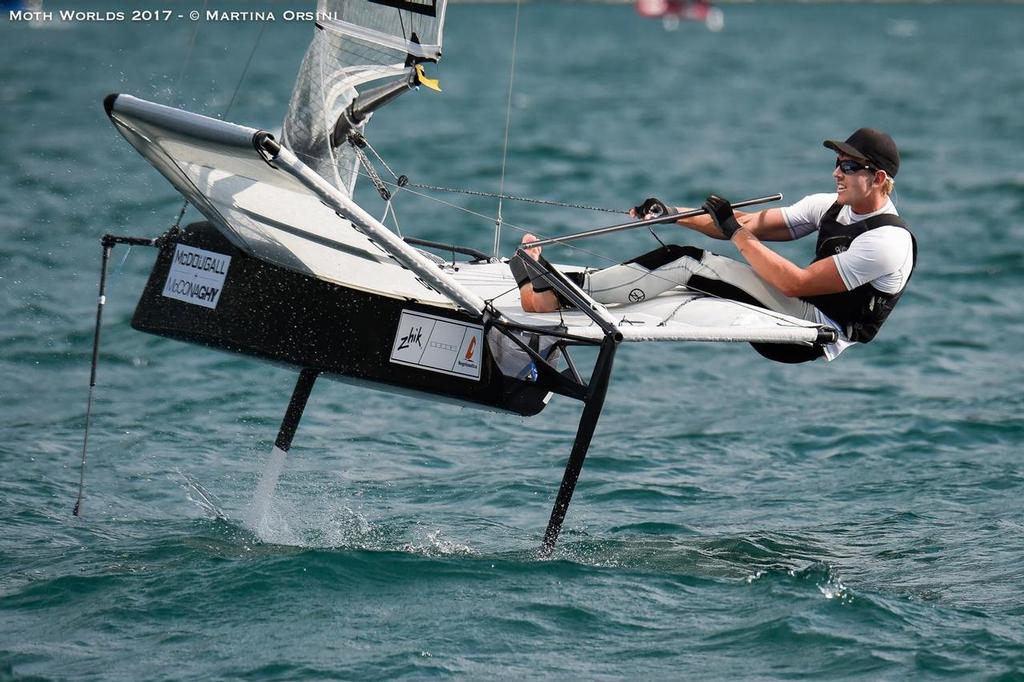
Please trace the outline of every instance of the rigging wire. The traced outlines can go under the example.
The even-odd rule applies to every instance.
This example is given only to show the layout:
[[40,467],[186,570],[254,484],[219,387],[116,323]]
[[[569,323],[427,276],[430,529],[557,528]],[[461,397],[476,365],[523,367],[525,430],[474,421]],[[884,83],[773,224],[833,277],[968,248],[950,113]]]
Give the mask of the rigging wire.
[[[443,200],[425,193],[415,191],[409,188],[416,185],[412,183],[403,186],[398,184],[382,180],[386,184],[391,185],[397,189],[402,189],[413,195],[442,205],[487,221],[491,221],[491,216]],[[786,323],[785,315],[774,310],[727,298],[715,293],[704,290],[688,284],[686,288],[691,291],[716,299],[726,300]],[[582,254],[609,265],[618,265],[622,262],[620,258],[613,257],[569,243],[556,244],[578,254]],[[510,223],[505,223],[511,228],[523,234],[531,233],[541,238],[545,238],[544,234],[539,232],[535,229]],[[655,274],[651,271],[648,276],[678,285],[675,280]],[[664,247],[664,242],[650,229],[652,236]],[[362,172],[356,172],[363,177]],[[394,216],[394,206],[392,212]]]
[[[362,141],[378,161],[396,181],[396,187],[400,189],[407,186],[433,191],[512,200],[522,202],[543,205],[628,215],[628,210],[600,207],[577,203],[572,203],[506,194],[459,188],[446,187],[420,183],[410,182],[408,176],[397,174],[368,140],[364,137]],[[373,178],[373,174],[369,173],[369,177]],[[305,155],[311,159],[310,155]]]
[[383,224],[387,218],[389,212],[391,214],[396,231],[399,237],[404,237],[401,232],[401,226],[400,228],[398,217],[393,204],[394,195],[393,194],[386,204],[385,211],[380,222]]
[[[393,184],[382,179],[371,166],[367,172],[356,170],[357,175],[370,178],[379,189],[384,185],[390,185],[396,189],[390,194],[385,211],[385,218],[389,207],[397,225],[397,215],[393,203],[397,191],[402,189],[414,195],[469,214],[490,221],[491,217],[424,193],[411,190],[410,187],[439,191],[446,191],[464,194],[493,196],[489,193],[439,187],[408,182],[407,175],[398,176],[370,143],[363,138],[365,145],[396,180]],[[725,297],[687,284],[686,289],[717,299],[729,300],[735,303],[783,321],[782,313]],[[612,265],[621,264],[621,260],[572,244],[562,243],[557,245],[565,247],[577,253],[584,254]],[[559,206],[628,214],[628,211],[622,211],[540,200],[504,195],[504,198]],[[509,223],[509,227],[524,234],[531,233],[544,238],[544,234],[533,229]],[[653,226],[649,226],[648,230],[653,238],[664,248],[666,243],[656,234]],[[675,280],[657,275],[649,271],[648,276],[676,285]],[[368,158],[363,154],[366,166],[370,166]],[[495,298],[510,292],[511,288]]]
[[[399,223],[393,201],[398,191],[403,189],[413,195],[471,215],[489,221],[492,217],[421,192],[414,191],[409,188],[493,197],[563,207],[628,214],[628,211],[609,209],[508,195],[500,195],[472,190],[441,187],[408,182],[408,177],[404,175],[397,175],[384,159],[364,137],[363,142],[383,166],[395,179],[393,183],[382,179],[363,153],[362,158],[365,171],[356,170],[357,175],[370,178],[380,192],[384,185],[391,185],[395,191],[391,192],[385,208],[384,219],[390,210],[397,228]],[[712,298],[726,300],[782,321],[786,321],[781,313],[765,308],[722,296],[687,284],[686,289]],[[610,265],[621,265],[621,260],[572,244],[562,243],[557,245],[567,248],[579,254],[585,254]],[[509,227],[523,234],[532,233],[544,239],[544,234],[534,229],[508,223]],[[656,234],[653,226],[649,226],[648,230],[653,238],[664,248],[666,243]],[[648,276],[677,285],[674,280],[649,272]],[[512,292],[513,287],[493,297],[488,302]],[[674,316],[675,311],[665,319],[666,322]],[[310,155],[300,153],[299,156],[315,158]],[[689,302],[685,302],[675,310],[677,311]]]
[[[504,194],[504,187],[506,170],[513,90],[517,52],[521,0],[517,0],[513,37],[513,41],[508,90],[502,162],[499,189],[499,195]],[[500,258],[500,238],[503,219],[502,214],[502,198],[498,196],[498,203],[493,248],[493,257]]]
[[245,65],[236,85],[231,98],[225,110],[221,116],[222,120],[226,117],[233,106],[256,53],[259,44],[268,22],[262,22],[260,30],[257,35]]
[[[193,27],[184,59],[173,89],[172,93],[178,91],[190,62],[193,50],[196,40],[198,34],[199,22],[193,22]],[[180,223],[187,209],[188,203],[187,199],[185,199],[177,218],[173,224],[171,229],[175,231],[180,227]],[[204,0],[202,13],[205,17],[208,0]]]
[[185,200],[173,225],[173,228],[176,230],[180,225],[180,223],[187,209],[189,201]]
[[[414,196],[422,198],[490,222],[493,218],[492,216],[452,203],[426,193],[416,191],[411,188],[417,186],[412,182],[404,186],[383,180],[385,184],[404,191]],[[576,244],[563,243],[558,245],[573,251],[582,254],[613,264],[619,263],[618,259],[581,247]],[[530,233],[534,234],[544,239],[546,235],[532,228],[506,222],[505,225],[523,234]],[[368,174],[358,170],[358,175],[369,178]]]
[[[200,22],[193,22],[193,28],[187,49],[185,58],[183,62],[174,86],[174,90],[177,90],[181,83],[190,61],[192,53],[196,40]],[[208,4],[208,0],[204,0],[202,12],[202,16],[205,16]]]
[[478,196],[503,199],[556,207],[569,208],[628,215],[628,211],[623,210],[550,200],[539,199],[515,195],[494,193],[472,190],[429,185],[420,183],[408,183],[409,186],[427,190],[452,193],[458,193],[473,196]]
[[[363,138],[367,147],[395,179],[394,183],[386,181],[377,174],[374,168],[372,172],[356,170],[356,175],[369,178],[379,188],[384,185],[389,185],[395,188],[396,192],[391,192],[385,210],[385,218],[389,207],[397,227],[397,215],[393,203],[397,190],[403,189],[413,195],[471,215],[490,221],[492,217],[415,190],[409,187],[423,188],[442,191],[449,191],[466,194],[490,194],[468,190],[459,190],[409,183],[406,175],[398,176],[375,149]],[[782,320],[781,313],[724,297],[686,284],[690,290],[713,298],[727,300]],[[569,249],[577,253],[587,255],[611,265],[620,265],[622,260],[572,244],[562,243],[558,245]],[[580,205],[566,204],[505,195],[504,198],[551,204],[559,206],[595,210],[603,210]],[[523,234],[531,233],[543,238],[547,236],[534,229],[508,223],[509,227]],[[650,272],[648,276],[676,285],[676,281]],[[651,226],[649,231],[653,238],[664,248],[665,244]],[[629,213],[608,209],[602,209],[615,213]],[[312,159],[309,154],[298,154]],[[363,157],[369,166],[368,160],[364,153]]]
[[[252,63],[267,23],[263,22],[254,42],[250,53],[227,106],[219,118],[224,120],[232,108],[235,102],[245,78]],[[171,230],[177,230],[189,204],[188,199],[185,199]],[[181,74],[183,75],[187,64],[191,56],[192,49],[198,29],[196,28],[193,32],[192,38],[189,47],[179,80],[180,85]],[[204,16],[206,4],[204,1]]]
[[[491,216],[443,200],[427,194],[409,189],[411,184],[401,188],[413,195],[471,215],[480,219],[490,221]],[[612,265],[620,264],[620,259],[613,257],[581,247],[575,244],[564,243],[559,245],[578,254],[583,254],[599,261]],[[511,223],[505,223],[511,228],[523,234],[532,233],[544,239],[545,235],[534,229]],[[672,280],[655,275],[651,276],[669,282],[674,282]],[[707,292],[701,292],[711,296],[716,296]],[[386,181],[382,181],[386,184],[393,184]],[[392,205],[392,213],[394,216],[394,209]],[[361,171],[358,175],[364,175]],[[396,183],[394,187],[399,188]]]

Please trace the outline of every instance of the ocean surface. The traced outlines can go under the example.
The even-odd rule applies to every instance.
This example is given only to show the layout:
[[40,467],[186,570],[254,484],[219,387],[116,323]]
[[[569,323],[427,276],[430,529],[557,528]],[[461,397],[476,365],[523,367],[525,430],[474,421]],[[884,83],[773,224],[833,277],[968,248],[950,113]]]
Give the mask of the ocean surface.
[[[690,23],[673,32],[623,6],[523,5],[513,68],[514,5],[451,5],[442,63],[428,69],[444,90],[409,93],[374,118],[369,140],[391,167],[417,183],[494,193],[501,185],[507,112],[506,193],[621,211],[649,196],[697,206],[710,191],[735,199],[783,192],[787,202],[832,188],[833,156],[820,143],[866,125],[889,130],[903,150],[895,202],[921,242],[920,266],[904,299],[876,342],[849,350],[834,362],[789,367],[767,362],[745,345],[626,345],[620,349],[606,406],[556,552],[546,561],[536,554],[573,437],[580,404],[560,397],[529,420],[401,397],[329,381],[317,383],[265,521],[253,529],[244,522],[297,374],[286,369],[134,332],[128,322],[155,255],[151,248],[117,246],[111,263],[89,442],[83,517],[71,516],[79,475],[103,233],[155,237],[175,221],[182,199],[111,127],[100,105],[107,92],[124,92],[254,126],[278,129],[312,28],[305,21],[0,23],[0,679],[393,679],[1024,680],[1024,341],[1024,5],[955,5],[729,5],[721,34]],[[479,195],[406,191],[396,200],[403,233],[490,250],[498,201]],[[503,201],[503,253],[508,256],[524,230],[551,235],[621,222],[621,214]],[[652,235],[637,230],[548,251],[553,260],[603,266],[655,246]],[[659,236],[735,254],[730,245],[665,227]],[[796,262],[809,260],[813,245],[807,240],[778,247]],[[384,206],[365,182],[358,197],[376,215]],[[296,8],[232,2],[235,11]]]

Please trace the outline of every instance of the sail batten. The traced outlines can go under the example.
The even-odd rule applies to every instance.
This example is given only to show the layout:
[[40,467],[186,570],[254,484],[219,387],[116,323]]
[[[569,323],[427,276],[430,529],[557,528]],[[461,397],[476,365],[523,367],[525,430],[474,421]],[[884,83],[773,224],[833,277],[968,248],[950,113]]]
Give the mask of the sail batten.
[[438,60],[441,55],[441,44],[424,44],[408,39],[403,39],[382,31],[378,31],[345,21],[327,19],[318,23],[323,29],[341,36],[349,36],[366,42],[380,45],[394,50],[403,51],[418,58],[428,60]]

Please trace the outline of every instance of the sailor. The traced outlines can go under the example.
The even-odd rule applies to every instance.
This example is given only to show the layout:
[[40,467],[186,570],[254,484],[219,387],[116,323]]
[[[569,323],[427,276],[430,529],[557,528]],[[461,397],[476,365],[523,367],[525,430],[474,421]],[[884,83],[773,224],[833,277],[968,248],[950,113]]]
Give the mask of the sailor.
[[[703,204],[706,214],[678,220],[678,224],[714,238],[731,240],[747,264],[692,246],[667,245],[618,265],[577,275],[574,280],[597,301],[604,303],[638,302],[680,285],[708,294],[748,303],[830,327],[839,332],[836,343],[812,347],[782,344],[752,344],[760,353],[776,361],[796,363],[824,357],[830,361],[852,344],[871,342],[900,298],[917,262],[916,240],[897,212],[891,197],[900,163],[898,148],[888,133],[862,127],[844,141],[826,140],[823,145],[837,153],[834,172],[836,192],[809,195],[790,206],[747,213],[733,210],[728,200],[711,194]],[[513,260],[510,264],[519,284],[524,311],[545,312],[557,310],[561,302],[546,283],[531,282]],[[768,247],[764,241],[786,241],[801,238],[817,232],[815,256],[807,267],[800,267]],[[670,207],[652,197],[630,211],[634,217],[649,218],[671,212],[687,212],[687,207]],[[527,246],[537,238],[526,234],[522,244],[527,255],[540,259],[540,248]]]

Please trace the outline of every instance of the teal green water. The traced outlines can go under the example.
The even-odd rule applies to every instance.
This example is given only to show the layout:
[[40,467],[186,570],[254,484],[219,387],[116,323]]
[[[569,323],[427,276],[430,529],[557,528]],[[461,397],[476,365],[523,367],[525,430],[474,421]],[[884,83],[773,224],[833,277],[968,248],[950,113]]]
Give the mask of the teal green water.
[[[621,348],[606,408],[554,559],[535,555],[572,438],[579,406],[560,398],[532,419],[493,415],[322,381],[315,389],[264,528],[253,534],[242,522],[294,381],[290,371],[133,332],[128,321],[154,254],[143,248],[114,250],[91,435],[84,519],[71,517],[82,438],[102,233],[155,236],[173,222],[180,204],[165,182],[115,133],[100,108],[103,95],[116,90],[218,116],[226,110],[258,33],[260,44],[228,118],[254,126],[278,127],[310,29],[301,24],[201,24],[189,55],[193,24],[82,23],[37,29],[0,21],[0,320],[0,679],[381,679],[385,678],[758,679],[1024,679],[1022,334],[1024,330],[1023,7],[1007,5],[737,5],[726,7],[726,31],[716,35],[690,24],[670,33],[626,7],[539,4],[522,7],[505,190],[552,200],[625,208],[652,194],[692,206],[711,190],[736,199],[782,191],[790,199],[831,188],[832,160],[820,142],[865,124],[890,130],[904,151],[896,202],[922,243],[920,269],[881,338],[830,363],[793,367],[767,363],[746,346],[666,345]],[[440,76],[444,93],[411,93],[375,118],[370,140],[394,169],[421,183],[495,191],[500,183],[514,6],[451,6]],[[490,249],[495,200],[446,194],[439,198],[490,219],[405,193],[397,206],[404,233]],[[614,215],[505,202],[505,253],[525,229],[554,235],[619,221]],[[556,260],[602,265],[651,247],[651,235],[625,233],[549,254]],[[812,245],[798,242],[781,249],[797,261],[809,259]],[[661,237],[709,246],[695,235],[662,229]],[[371,191],[360,196],[375,214],[383,209]]]

